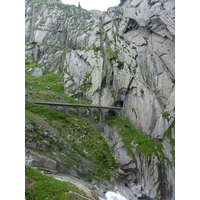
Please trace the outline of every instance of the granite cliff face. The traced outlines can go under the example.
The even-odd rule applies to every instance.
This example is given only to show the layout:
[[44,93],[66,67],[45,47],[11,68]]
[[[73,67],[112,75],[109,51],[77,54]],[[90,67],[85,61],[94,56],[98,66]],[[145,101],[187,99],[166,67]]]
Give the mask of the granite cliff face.
[[157,0],[153,1],[141,0],[134,1],[128,0],[117,7],[110,8],[100,16],[74,6],[64,5],[60,2],[52,1],[41,1],[35,2],[26,0],[25,18],[26,62],[34,60],[43,67],[43,72],[55,72],[62,71],[62,81],[65,87],[65,92],[70,95],[80,93],[84,96],[93,100],[93,104],[110,105],[123,106],[122,117],[129,120],[133,125],[147,135],[153,138],[161,139],[163,134],[174,120],[175,116],[175,70],[174,65],[175,61],[174,57],[175,39],[174,25],[175,21],[175,5],[174,1]]
[[[131,151],[133,152],[136,162],[127,151],[122,138],[119,134],[121,130],[120,130],[115,127],[111,127],[106,125],[102,134],[106,140],[111,149],[114,149],[113,154],[119,167],[118,172],[118,177],[122,179],[127,187],[132,191],[136,198],[140,198],[160,199],[175,199],[175,178],[174,180],[175,172],[174,157],[172,152],[174,149],[174,145],[170,141],[171,137],[164,136],[162,143],[163,147],[162,153],[153,153],[148,155],[144,152],[137,150],[137,145],[134,140],[134,138],[130,144],[131,146]],[[171,135],[174,130],[173,124],[168,130]]]
[[[164,154],[167,159],[161,159],[155,155],[151,156],[146,156],[133,150],[137,160],[137,165],[128,159],[130,158],[120,160],[126,153],[117,135],[117,130],[111,129],[116,133],[111,137],[109,127],[105,127],[103,135],[114,140],[110,145],[117,144],[119,148],[115,151],[117,157],[122,171],[119,171],[128,183],[129,187],[135,191],[139,191],[154,199],[174,199],[174,158],[171,153],[174,147],[170,142],[169,138],[174,139],[174,127],[170,128],[175,119],[175,0],[126,0],[116,7],[110,8],[105,12],[89,11],[69,5],[64,5],[61,1],[51,0],[43,0],[37,1],[25,0],[25,56],[26,62],[36,61],[42,67],[37,74],[41,75],[47,72],[62,72],[61,81],[64,85],[66,94],[76,97],[81,95],[92,100],[94,105],[100,104],[106,106],[121,106],[123,109],[121,114],[123,119],[128,119],[132,125],[141,131],[147,136],[157,141],[163,141]],[[137,179],[143,189],[139,188],[135,188],[134,181]],[[164,134],[169,127],[171,135],[168,139]]]

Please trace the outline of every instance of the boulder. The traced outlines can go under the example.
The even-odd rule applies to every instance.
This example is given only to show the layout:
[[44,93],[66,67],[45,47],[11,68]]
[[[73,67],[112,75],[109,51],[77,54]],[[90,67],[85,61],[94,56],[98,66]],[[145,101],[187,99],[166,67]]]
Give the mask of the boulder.
[[32,179],[28,177],[25,177],[25,189],[32,187],[31,186],[35,181]]
[[117,174],[124,176],[125,175],[124,171],[119,168],[118,168],[117,172],[119,173]]
[[71,135],[67,135],[67,137],[68,141],[73,142],[74,141],[74,137]]
[[26,71],[28,72],[33,76],[39,77],[42,76],[42,69],[38,68],[34,67],[36,68],[30,68]]
[[51,159],[45,158],[44,162],[43,167],[46,168],[53,170],[57,169],[56,168],[56,161],[55,161]]

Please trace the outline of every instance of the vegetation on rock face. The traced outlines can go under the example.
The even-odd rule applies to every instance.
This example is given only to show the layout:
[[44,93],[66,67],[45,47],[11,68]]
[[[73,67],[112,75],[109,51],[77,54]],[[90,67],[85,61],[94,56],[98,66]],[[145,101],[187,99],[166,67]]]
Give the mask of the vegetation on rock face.
[[165,141],[163,140],[167,137],[169,139],[170,143],[172,146],[173,147],[171,151],[172,156],[175,158],[175,150],[174,149],[175,145],[175,141],[172,137],[172,127],[174,131],[174,136],[175,134],[175,120],[166,131],[163,136],[162,140]]
[[[131,125],[129,121],[121,119],[120,117],[115,118],[111,117],[107,117],[106,119],[106,123],[112,127],[116,126],[116,128],[118,131],[118,132],[122,139],[122,141],[127,152],[131,157],[132,155],[133,160],[135,163],[137,162],[132,150],[132,148],[134,148],[138,151],[136,152],[141,152],[148,156],[154,155],[158,155],[157,156],[162,153],[162,143],[160,142],[155,141],[152,139],[146,136],[141,132],[137,130]],[[133,145],[131,144],[133,141]]]
[[87,92],[91,87],[91,83],[92,85],[91,80],[92,78],[91,73],[89,73],[85,75],[83,83],[80,87],[80,90],[84,92]]
[[35,181],[31,187],[26,189],[25,192],[25,196],[27,200],[35,200],[35,199],[39,200],[56,199],[63,200],[72,199],[70,200],[84,199],[79,196],[73,193],[69,193],[69,191],[72,191],[80,195],[87,197],[86,193],[81,190],[80,190],[74,185],[68,182],[65,182],[57,180],[51,176],[48,176],[43,174],[37,170],[32,168],[29,166],[25,166],[25,176],[34,180]]
[[119,60],[117,61],[118,65],[118,69],[123,69],[124,67],[124,63]]
[[[73,167],[82,166],[82,161],[81,157],[90,161],[93,162],[96,167],[96,171],[91,171],[88,175],[89,179],[93,178],[97,179],[99,177],[105,179],[110,180],[112,175],[110,171],[111,168],[117,169],[117,165],[114,158],[110,152],[109,148],[105,140],[98,131],[93,129],[91,125],[87,120],[81,119],[77,119],[72,115],[68,116],[59,112],[46,107],[34,104],[26,100],[25,105],[26,112],[25,115],[26,119],[33,127],[33,131],[26,130],[26,137],[31,137],[34,141],[39,142],[41,135],[45,135],[45,132],[54,132],[57,136],[61,142],[60,144],[47,137],[45,138],[46,144],[42,143],[50,150],[48,151],[52,153],[56,151],[60,158],[64,163],[69,164]],[[80,159],[74,158],[73,153],[80,155]],[[68,136],[73,136],[73,140],[69,141]],[[73,129],[73,134],[69,133],[69,129]],[[66,142],[66,148],[63,147]],[[87,129],[87,132],[84,131]],[[59,152],[63,154],[59,154]],[[43,124],[43,126],[40,125]]]
[[117,59],[117,55],[116,52],[115,52],[111,49],[109,45],[107,45],[106,48],[107,56],[110,63],[111,64],[112,64],[112,60],[116,60]]
[[[25,88],[28,93],[29,91],[29,96],[31,100],[53,101],[57,101],[56,102],[60,101],[68,103],[79,103],[79,100],[77,100],[71,97],[67,96],[64,92],[64,85],[60,82],[61,72],[56,73],[44,73],[41,77],[33,76],[29,73],[26,71],[30,68],[34,68],[35,67],[40,68],[42,67],[38,64],[33,62],[34,63],[25,63],[25,70],[26,68],[25,77]],[[91,104],[91,100],[85,98],[81,98],[81,103],[84,104]],[[85,82],[81,88],[82,90],[87,91],[90,84]]]
[[161,115],[164,117],[169,121],[170,114],[166,112],[165,112]]
[[170,165],[175,165],[164,155],[163,150],[163,146],[162,142],[164,141],[166,137],[168,138],[172,146],[171,153],[174,159],[175,159],[175,148],[174,150],[175,145],[175,141],[172,137],[172,128],[174,128],[174,135],[175,133],[175,120],[171,125],[166,131],[163,136],[162,141],[156,141],[149,137],[148,137],[138,130],[133,127],[128,120],[123,120],[123,119],[119,117],[115,118],[107,115],[106,120],[106,124],[110,125],[111,127],[115,127],[122,139],[122,141],[127,152],[130,156],[132,156],[134,162],[137,163],[135,156],[132,150],[134,148],[137,152],[141,152],[145,155],[150,156],[156,156],[161,157],[165,159],[169,162]]

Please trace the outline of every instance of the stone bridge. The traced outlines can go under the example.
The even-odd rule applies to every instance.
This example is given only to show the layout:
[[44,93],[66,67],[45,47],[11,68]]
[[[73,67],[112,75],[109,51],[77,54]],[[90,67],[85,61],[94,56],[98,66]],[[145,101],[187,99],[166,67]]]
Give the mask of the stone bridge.
[[32,101],[33,103],[43,105],[50,107],[48,108],[56,109],[56,107],[62,107],[64,110],[65,114],[69,115],[69,109],[71,108],[75,108],[77,111],[79,119],[80,118],[84,117],[82,113],[83,109],[87,109],[88,111],[88,115],[87,115],[91,123],[94,123],[94,111],[95,109],[100,111],[100,121],[101,123],[105,123],[105,116],[109,113],[112,115],[116,116],[120,116],[120,111],[123,109],[120,107],[110,107],[94,105],[78,104],[68,104],[62,103],[46,102]]

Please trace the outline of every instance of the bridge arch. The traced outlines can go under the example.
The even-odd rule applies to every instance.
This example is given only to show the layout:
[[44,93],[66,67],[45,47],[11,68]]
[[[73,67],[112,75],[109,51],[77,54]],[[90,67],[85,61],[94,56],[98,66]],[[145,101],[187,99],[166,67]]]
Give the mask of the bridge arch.
[[69,106],[64,106],[65,110],[65,114],[67,115],[71,114],[75,114],[79,116],[79,109],[77,107],[73,106],[67,107]]
[[102,110],[99,108],[94,108],[94,120],[98,121],[96,122],[101,122],[101,124],[103,120],[102,117]]
[[121,113],[122,108],[118,107],[112,107],[95,105],[91,105],[75,104],[71,104],[50,102],[40,102],[34,101],[32,102],[38,104],[43,105],[49,107],[53,109],[56,109],[56,107],[63,107],[65,111],[65,115],[66,113],[68,115],[72,113],[78,115],[79,118],[85,117],[84,116],[83,112],[82,114],[83,109],[85,110],[86,108],[87,112],[87,115],[91,123],[94,123],[94,110],[98,110],[100,113],[100,121],[101,123],[105,123],[105,117],[106,115],[115,116],[120,116],[120,111]]
[[120,114],[116,111],[111,109],[109,110],[107,110],[106,115],[109,116],[113,116],[118,117],[119,115]]
[[82,106],[81,111],[83,117],[88,117],[90,115],[90,111],[87,107],[83,107]]

